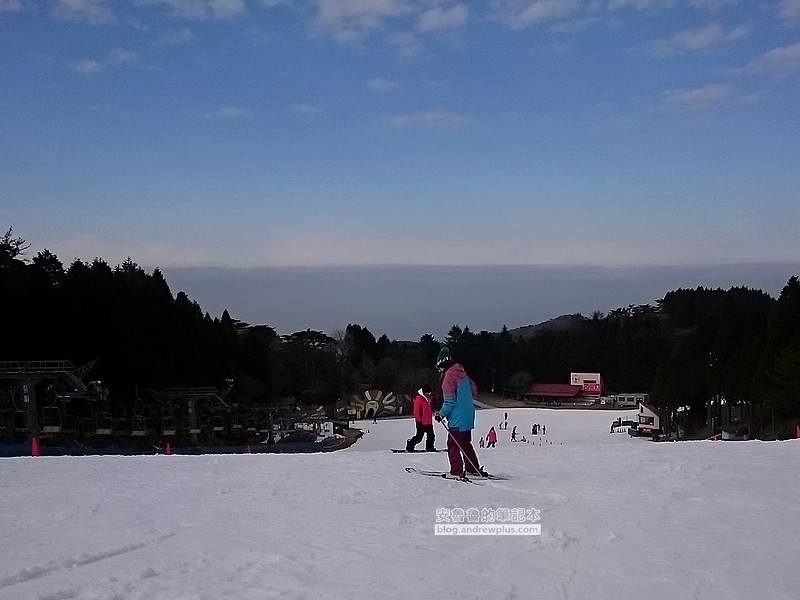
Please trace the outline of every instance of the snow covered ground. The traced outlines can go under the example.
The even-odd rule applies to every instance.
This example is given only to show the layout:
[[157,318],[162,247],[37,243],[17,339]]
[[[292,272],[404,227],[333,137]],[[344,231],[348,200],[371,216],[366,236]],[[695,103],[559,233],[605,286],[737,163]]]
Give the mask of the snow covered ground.
[[[406,419],[359,423],[368,433],[350,449],[327,454],[299,455],[266,454],[126,457],[29,457],[0,459],[0,600],[105,600],[424,599],[701,599],[800,599],[800,442],[709,442],[655,443],[608,432],[611,420],[628,412],[509,409],[509,431],[499,431],[498,448],[478,450],[488,471],[507,474],[511,479],[472,485],[406,473],[404,466],[445,470],[446,453],[392,454],[387,448],[402,447],[414,424]],[[540,536],[434,536],[437,517],[453,509],[538,509],[542,531]],[[479,411],[478,433],[502,421],[503,409]],[[530,439],[531,423],[545,423],[548,435]],[[509,443],[513,426],[532,443]],[[444,448],[443,430],[437,425],[437,445]]]

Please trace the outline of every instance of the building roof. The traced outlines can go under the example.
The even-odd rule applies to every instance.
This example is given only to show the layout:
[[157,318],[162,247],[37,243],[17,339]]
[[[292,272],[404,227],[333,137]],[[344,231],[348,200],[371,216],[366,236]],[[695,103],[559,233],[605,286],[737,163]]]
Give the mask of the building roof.
[[648,411],[655,416],[661,417],[660,412],[654,405],[646,403],[640,403],[642,407]]
[[582,390],[582,385],[577,385],[550,383],[533,383],[523,395],[530,396],[561,397],[574,397],[580,394]]

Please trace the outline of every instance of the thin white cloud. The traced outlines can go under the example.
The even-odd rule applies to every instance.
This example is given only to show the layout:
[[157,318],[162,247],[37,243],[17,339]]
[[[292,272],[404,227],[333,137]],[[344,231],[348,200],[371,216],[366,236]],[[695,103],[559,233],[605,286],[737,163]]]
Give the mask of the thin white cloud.
[[689,0],[689,4],[694,7],[711,11],[716,11],[726,6],[738,5],[738,0]]
[[575,19],[552,24],[549,28],[549,32],[556,34],[575,34],[586,30],[597,24],[600,20],[596,17],[588,17],[590,18]]
[[389,47],[393,48],[400,58],[412,58],[421,54],[424,48],[422,42],[418,36],[411,32],[396,32],[387,38],[386,43]]
[[69,21],[86,23],[92,25],[104,25],[116,22],[116,18],[112,9],[107,0],[56,0],[53,5],[51,14],[56,18]]
[[445,8],[438,6],[432,8],[422,13],[417,20],[417,30],[427,33],[456,29],[466,26],[469,15],[469,11],[468,7],[462,4],[458,4],[449,8]]
[[718,23],[712,23],[704,27],[696,29],[686,29],[675,34],[672,38],[655,40],[648,44],[647,51],[652,56],[662,58],[692,52],[706,51],[724,44],[731,44],[742,40],[750,35],[751,30],[750,26],[740,26],[727,30]]
[[209,0],[209,9],[214,18],[222,19],[235,17],[246,12],[246,6],[244,0]]
[[688,108],[702,108],[723,102],[729,98],[733,88],[728,84],[710,84],[705,86],[692,89],[684,89],[670,90],[663,93],[661,99],[663,105]]
[[15,12],[23,10],[24,6],[21,0],[0,0],[0,13],[5,12]]
[[315,104],[303,103],[295,104],[289,107],[290,112],[293,112],[308,115],[319,115],[323,113],[323,108],[319,105]]
[[369,79],[366,83],[366,86],[371,90],[378,93],[390,93],[400,88],[397,82],[385,78],[377,77]]
[[521,29],[537,25],[543,22],[567,19],[579,13],[582,7],[580,0],[498,0],[494,5],[494,15],[500,21],[513,29]]
[[252,115],[250,110],[240,107],[232,105],[226,105],[218,108],[214,111],[206,115],[207,118],[211,120],[226,120],[240,118]]
[[256,25],[257,26],[251,26],[246,29],[246,34],[253,44],[255,46],[262,46],[271,43],[275,38],[273,34]]
[[154,6],[164,8],[170,17],[183,20],[196,21],[211,19],[225,19],[235,17],[245,13],[246,9],[244,0],[133,0],[137,6]]
[[670,8],[676,4],[676,0],[609,0],[608,7],[609,9],[614,10],[624,8],[631,8],[642,11],[656,9]]
[[389,20],[410,15],[414,8],[412,0],[315,0],[316,10],[313,20],[313,28],[319,33],[330,36],[340,42],[351,42],[359,40],[383,27],[385,23]]
[[70,65],[73,69],[87,76],[99,75],[111,68],[119,68],[137,65],[139,57],[136,53],[120,48],[116,48],[109,53],[108,57],[101,59],[85,59],[77,61]]
[[159,37],[155,44],[157,46],[184,46],[190,44],[195,38],[194,33],[188,28],[182,28],[182,29],[166,32]]
[[785,20],[792,21],[800,18],[800,0],[781,0],[779,16]]
[[467,129],[473,124],[473,120],[469,117],[461,115],[442,109],[436,109],[430,111],[419,113],[391,116],[385,120],[386,124],[394,128],[403,129],[416,126],[423,126],[427,128],[438,130],[449,130],[454,131]]
[[744,71],[753,74],[767,74],[781,77],[786,76],[800,69],[800,42],[791,45],[775,48],[752,60],[744,67]]

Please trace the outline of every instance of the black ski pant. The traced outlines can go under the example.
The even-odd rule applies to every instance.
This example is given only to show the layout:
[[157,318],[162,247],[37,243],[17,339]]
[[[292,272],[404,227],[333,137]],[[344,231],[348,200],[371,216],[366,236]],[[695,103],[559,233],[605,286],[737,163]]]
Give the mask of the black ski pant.
[[407,450],[414,450],[416,445],[420,443],[425,435],[427,433],[426,446],[426,450],[431,451],[435,450],[435,436],[433,424],[428,425],[424,425],[419,422],[415,422],[416,428],[416,432],[414,436],[407,441]]

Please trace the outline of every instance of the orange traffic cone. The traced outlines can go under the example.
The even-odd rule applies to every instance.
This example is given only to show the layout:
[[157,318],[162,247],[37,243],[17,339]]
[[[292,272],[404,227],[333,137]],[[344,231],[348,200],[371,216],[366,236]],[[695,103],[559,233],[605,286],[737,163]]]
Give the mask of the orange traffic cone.
[[37,458],[40,454],[40,452],[38,440],[36,437],[32,437],[34,438],[31,438],[31,455]]
[[166,455],[172,455],[172,449],[170,443],[168,442],[166,446]]

